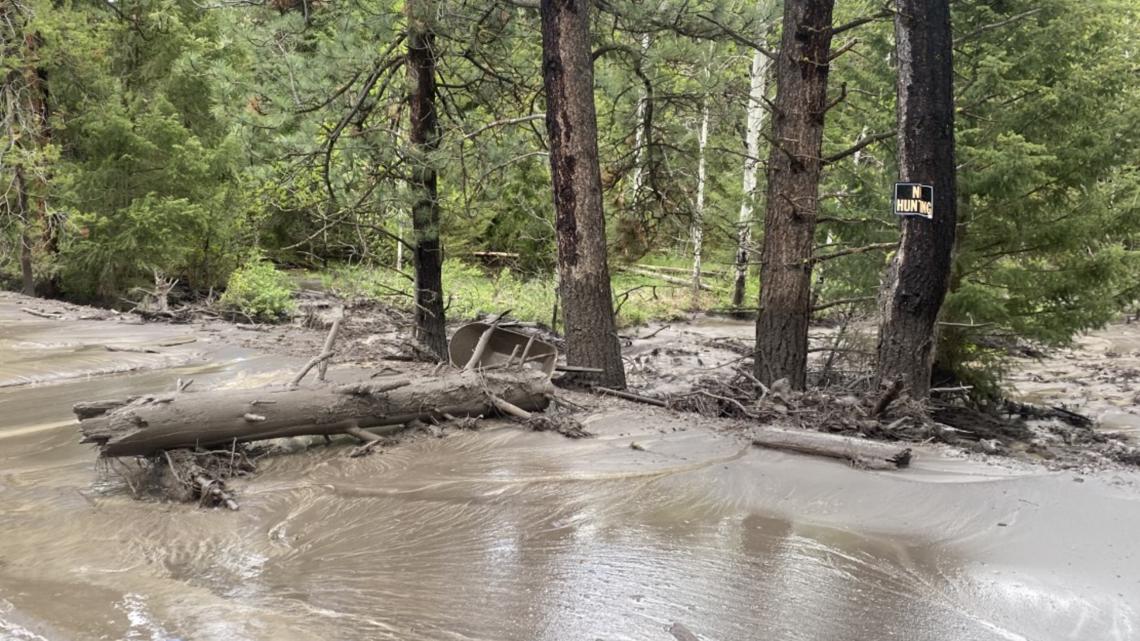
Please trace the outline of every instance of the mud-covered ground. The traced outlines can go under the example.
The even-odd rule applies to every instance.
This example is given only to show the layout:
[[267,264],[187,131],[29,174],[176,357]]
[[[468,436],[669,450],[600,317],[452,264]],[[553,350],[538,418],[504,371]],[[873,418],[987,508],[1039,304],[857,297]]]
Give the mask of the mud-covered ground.
[[[586,408],[577,415],[594,438],[573,440],[492,420],[479,430],[425,430],[370,457],[348,458],[351,443],[307,444],[261,459],[257,475],[232,482],[242,507],[238,512],[136,500],[90,446],[79,445],[72,402],[169,390],[180,380],[194,379],[194,390],[286,382],[323,342],[329,307],[294,326],[244,327],[213,320],[174,325],[0,293],[0,639],[396,639],[453,640],[618,639],[671,641],[688,630],[701,640],[798,639],[943,641],[1133,639],[1140,637],[1140,562],[1132,539],[1140,527],[1140,474],[1126,467],[1103,465],[1058,471],[1037,455],[991,457],[963,447],[915,443],[915,460],[907,471],[870,472],[829,461],[750,447],[746,420],[729,420],[561,390]],[[750,324],[701,318],[693,323],[631,331],[626,351],[632,385],[647,393],[684,397],[695,383],[744,361],[731,341],[750,342]],[[401,315],[352,309],[335,371],[352,361],[370,369],[423,367],[403,361]],[[1091,415],[1100,401],[1130,415],[1122,395],[1109,401],[1092,396],[1043,396],[1038,403],[1065,403]],[[817,329],[815,345],[831,344],[832,330]],[[1049,361],[1026,363],[1045,376]],[[1131,325],[1108,329],[1130,337]]]
[[[873,347],[873,326],[864,324],[848,328],[816,327],[810,331],[809,377],[818,389],[805,395],[784,392],[775,394],[748,381],[755,324],[749,321],[697,315],[690,319],[629,329],[621,334],[630,390],[707,416],[743,419],[748,423],[774,423],[877,439],[943,444],[948,455],[976,458],[1014,459],[1058,469],[1088,470],[1140,464],[1136,435],[1140,428],[1140,324],[1120,322],[1078,338],[1072,347],[1014,359],[1005,381],[1008,398],[1050,415],[1017,416],[1012,410],[986,415],[960,408],[963,395],[936,395],[933,409],[899,401],[880,416],[868,416],[883,390],[870,390],[870,351]],[[0,293],[28,317],[110,322],[114,325],[146,324],[169,331],[174,338],[147,346],[137,357],[115,368],[164,367],[179,359],[200,358],[214,345],[231,345],[285,357],[306,358],[318,354],[334,317],[345,316],[331,363],[395,372],[428,370],[409,343],[410,314],[370,301],[343,301],[317,291],[304,290],[296,317],[284,324],[235,323],[199,316],[180,323],[145,321],[134,315]],[[534,331],[561,347],[559,338],[542,329],[522,327],[522,331]],[[1069,412],[1093,421],[1088,426],[1064,420]],[[596,407],[603,399],[587,394],[576,400]]]

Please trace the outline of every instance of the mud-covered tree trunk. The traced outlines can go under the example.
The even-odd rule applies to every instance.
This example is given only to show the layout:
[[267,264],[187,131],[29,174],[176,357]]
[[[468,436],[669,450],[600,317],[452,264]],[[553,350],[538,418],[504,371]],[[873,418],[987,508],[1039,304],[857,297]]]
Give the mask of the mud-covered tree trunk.
[[351,433],[355,430],[403,424],[413,420],[440,420],[447,417],[469,417],[495,414],[497,399],[529,411],[545,409],[552,389],[548,375],[536,369],[448,372],[441,375],[409,379],[395,377],[337,386],[325,385],[314,388],[266,388],[210,390],[129,399],[79,403],[74,408],[84,440],[99,445],[103,456],[145,456],[160,450],[197,447],[228,446],[234,443],[303,435],[325,435]]
[[764,243],[761,258],[761,294],[757,333],[756,374],[765,384],[786,377],[794,388],[802,389],[806,382],[807,331],[810,315],[810,288],[812,250],[818,203],[818,186],[821,170],[821,147],[827,96],[833,0],[789,0],[785,5],[782,40],[776,66],[777,93],[773,118],[773,142],[769,156]]
[[956,225],[956,186],[951,19],[948,0],[898,0],[895,20],[896,48],[899,65],[897,84],[898,100],[898,149],[900,181],[928,184],[934,187],[933,220],[912,216],[902,219],[900,246],[888,269],[880,295],[881,320],[879,336],[877,381],[901,380],[913,399],[928,397],[936,337],[936,320],[949,284]]
[[593,89],[593,64],[591,55],[587,0],[541,0],[544,87],[547,101],[546,122],[549,138],[559,264],[559,294],[562,303],[568,364],[604,369],[604,373],[590,378],[609,387],[625,387],[625,376],[614,318],[612,293],[607,262],[607,252],[597,142],[597,128]]
[[746,156],[744,160],[742,198],[737,230],[737,248],[735,257],[732,307],[737,308],[743,307],[752,237],[753,214],[758,175],[761,133],[763,127],[765,110],[764,99],[770,62],[763,52],[755,51],[751,65],[750,76],[750,88],[746,113]]
[[434,0],[409,0],[406,6],[409,24],[407,68],[411,90],[411,122],[410,137],[415,153],[410,184],[414,197],[412,208],[413,250],[415,285],[415,335],[417,340],[441,358],[446,358],[447,351],[442,283],[442,255],[440,237],[440,211],[437,192],[436,153],[441,142],[436,103],[436,58],[433,28]]

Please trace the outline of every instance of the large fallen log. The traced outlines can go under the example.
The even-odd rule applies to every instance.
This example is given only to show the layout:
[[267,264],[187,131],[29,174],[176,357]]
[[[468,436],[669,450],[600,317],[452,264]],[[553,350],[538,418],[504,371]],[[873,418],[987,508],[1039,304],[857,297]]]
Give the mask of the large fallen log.
[[887,443],[870,441],[844,436],[804,430],[792,430],[768,427],[755,429],[752,435],[753,444],[762,447],[845,460],[857,467],[880,470],[889,470],[908,467],[911,459],[911,449]]
[[371,382],[301,388],[285,387],[187,392],[130,399],[78,404],[75,408],[84,442],[97,443],[104,457],[145,456],[162,450],[214,446],[291,436],[347,434],[360,435],[360,430],[382,426],[400,426],[410,421],[487,415],[497,413],[496,401],[504,401],[525,410],[544,410],[553,391],[547,373],[527,368],[489,372],[450,370],[433,377],[377,379]]

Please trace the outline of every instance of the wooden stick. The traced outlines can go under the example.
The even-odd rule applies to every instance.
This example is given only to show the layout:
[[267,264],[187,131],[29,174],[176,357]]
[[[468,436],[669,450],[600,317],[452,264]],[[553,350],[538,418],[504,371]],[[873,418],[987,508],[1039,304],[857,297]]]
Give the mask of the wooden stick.
[[383,440],[383,437],[356,426],[353,426],[346,429],[345,433],[350,435],[366,443]]
[[[327,353],[331,354],[333,345],[338,335],[344,317],[343,312],[334,320],[323,346],[321,350],[322,354]],[[319,363],[317,378],[318,381],[324,381],[327,371],[328,361],[327,359]]]
[[56,320],[60,320],[62,316],[58,314],[41,312],[27,308],[21,308],[22,312],[38,317],[48,319]]
[[594,390],[603,394],[610,395],[651,405],[662,407],[669,407],[666,401],[625,391],[618,390],[602,387],[595,387]]
[[605,369],[591,367],[567,365],[556,365],[554,370],[562,372],[589,373],[604,373]]
[[289,389],[294,389],[299,386],[300,383],[310,370],[321,362],[326,360],[335,354],[332,352],[325,352],[311,359],[299,372],[289,384]]
[[469,371],[476,368],[480,361],[482,356],[486,349],[492,335],[497,327],[496,323],[492,323],[483,333],[464,368],[464,371]]
[[526,363],[531,349],[536,339],[535,334],[531,334],[526,344],[521,356],[520,363],[519,362],[520,367]]
[[492,394],[488,393],[488,397],[494,406],[506,414],[525,420],[530,419],[533,415],[532,413],[519,407]]
[[[520,367],[525,364],[531,362],[542,360],[551,356],[551,354],[537,354],[524,359],[516,364]],[[489,371],[499,369],[503,369],[507,367],[508,363],[498,363],[482,368],[485,371]]]
[[902,379],[896,379],[892,384],[882,395],[877,402],[872,412],[871,416],[876,417],[882,414],[889,406],[900,394],[903,387],[903,383]]

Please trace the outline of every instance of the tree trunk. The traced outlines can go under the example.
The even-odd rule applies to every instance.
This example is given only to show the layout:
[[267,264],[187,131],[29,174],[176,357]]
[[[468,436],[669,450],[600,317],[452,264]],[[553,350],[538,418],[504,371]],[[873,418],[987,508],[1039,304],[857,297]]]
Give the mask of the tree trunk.
[[294,389],[286,387],[180,393],[118,401],[98,401],[74,406],[84,441],[98,444],[103,456],[146,456],[162,449],[227,446],[233,443],[303,435],[326,435],[346,433],[353,429],[400,425],[416,419],[423,420],[496,414],[495,398],[527,410],[545,409],[552,386],[546,373],[528,368],[520,371],[468,371],[415,379],[374,379],[367,383]]
[[821,147],[827,96],[833,0],[789,0],[785,5],[782,40],[776,70],[777,93],[773,126],[773,143],[769,156],[765,232],[761,261],[761,294],[757,333],[756,376],[767,385],[786,377],[794,389],[803,389],[806,383],[807,333],[811,310],[810,291],[812,248],[818,208],[818,186],[821,170]]
[[21,271],[22,293],[27,296],[36,296],[33,263],[33,241],[31,231],[30,216],[27,191],[27,182],[22,167],[16,166],[12,183],[13,194],[9,196],[15,200],[15,210],[10,212],[20,229],[19,241],[20,245],[20,252],[19,259]]
[[756,51],[753,57],[750,73],[750,88],[746,113],[746,154],[743,170],[743,191],[737,231],[737,247],[735,259],[735,273],[732,302],[732,306],[738,308],[743,306],[750,252],[754,203],[758,174],[761,133],[763,126],[765,110],[764,99],[770,62],[762,52]]
[[889,267],[880,294],[880,317],[877,382],[901,380],[913,399],[928,397],[935,342],[936,320],[949,284],[956,227],[956,172],[954,142],[954,108],[952,84],[952,40],[950,10],[948,0],[897,0],[895,23],[898,63],[898,150],[900,181],[934,185],[934,218],[907,217],[902,219],[900,246]]
[[435,99],[436,95],[434,35],[432,25],[434,9],[432,0],[408,0],[407,11],[409,24],[408,75],[412,88],[410,137],[415,152],[410,186],[415,198],[412,208],[412,222],[414,242],[415,300],[414,318],[416,339],[442,359],[446,359],[447,347],[442,282],[442,255],[440,237],[440,212],[437,192],[436,153],[439,147],[440,135]]
[[[645,118],[649,97],[645,87],[640,84],[636,113],[637,123],[635,133],[634,156],[634,162],[629,199],[629,206],[635,207],[643,184],[644,176],[644,165],[646,154],[645,146],[647,139],[647,134],[645,124]],[[641,52],[643,56],[648,52],[651,44],[651,36],[648,32],[642,35]]]
[[607,251],[598,153],[588,13],[588,2],[584,0],[542,0],[541,6],[544,84],[547,104],[546,121],[549,138],[559,264],[559,292],[562,303],[568,364],[599,368],[605,372],[589,378],[608,387],[625,387],[625,375],[614,318],[612,293],[607,262]]
[[707,176],[706,161],[706,152],[710,115],[707,95],[702,101],[702,117],[698,140],[698,181],[695,207],[691,224],[690,233],[693,255],[691,279],[692,301],[692,309],[696,312],[700,307],[703,231],[703,225]]

